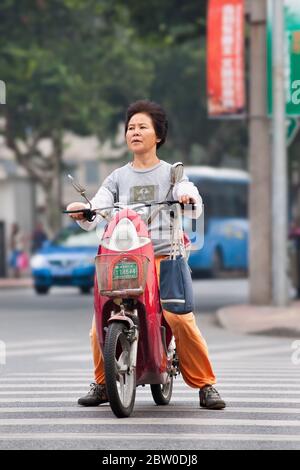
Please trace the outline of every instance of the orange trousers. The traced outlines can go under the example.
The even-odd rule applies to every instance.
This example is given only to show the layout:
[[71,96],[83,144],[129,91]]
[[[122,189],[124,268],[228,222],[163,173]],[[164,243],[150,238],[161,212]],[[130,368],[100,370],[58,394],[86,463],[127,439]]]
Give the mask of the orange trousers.
[[[201,388],[206,385],[212,385],[216,383],[216,379],[209,358],[207,345],[205,340],[202,336],[197,326],[193,312],[183,315],[179,315],[163,310],[163,314],[173,333],[176,343],[176,348],[179,360],[181,374],[188,385],[194,388]],[[100,348],[97,336],[95,322],[95,318],[93,318],[92,328],[90,333],[92,350],[94,363],[94,368],[95,382],[101,384],[105,384],[104,365],[103,355]],[[165,256],[155,258],[156,264],[157,275],[160,276],[160,262]]]

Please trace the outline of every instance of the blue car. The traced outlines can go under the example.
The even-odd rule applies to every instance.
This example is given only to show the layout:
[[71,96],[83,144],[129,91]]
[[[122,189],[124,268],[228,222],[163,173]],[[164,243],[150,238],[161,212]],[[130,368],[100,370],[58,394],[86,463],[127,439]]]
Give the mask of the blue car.
[[79,288],[81,292],[85,294],[89,293],[94,283],[95,266],[94,261],[105,225],[104,223],[96,229],[90,232],[84,231],[76,224],[63,229],[53,241],[44,242],[43,246],[31,259],[31,267],[35,291],[39,294],[47,294],[49,290],[52,286],[75,286]]

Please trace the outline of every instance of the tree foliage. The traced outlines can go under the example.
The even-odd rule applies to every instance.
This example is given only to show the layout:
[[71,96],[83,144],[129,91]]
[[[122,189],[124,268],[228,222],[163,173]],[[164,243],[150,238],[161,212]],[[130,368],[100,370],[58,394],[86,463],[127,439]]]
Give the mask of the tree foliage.
[[[101,136],[115,128],[121,118],[128,103],[144,94],[151,80],[151,65],[140,42],[136,40],[134,31],[128,23],[128,16],[123,7],[113,8],[104,0],[91,1],[73,0],[34,0],[23,2],[15,0],[6,0],[1,3],[0,44],[1,49],[0,64],[1,78],[7,85],[7,104],[0,109],[5,119],[5,126],[2,130],[8,145],[14,152],[18,161],[43,188],[47,196],[48,222],[55,230],[59,226],[60,196],[59,186],[64,132],[68,130],[81,134],[97,134]],[[40,151],[40,142],[46,138],[52,142],[52,150],[46,155]]]

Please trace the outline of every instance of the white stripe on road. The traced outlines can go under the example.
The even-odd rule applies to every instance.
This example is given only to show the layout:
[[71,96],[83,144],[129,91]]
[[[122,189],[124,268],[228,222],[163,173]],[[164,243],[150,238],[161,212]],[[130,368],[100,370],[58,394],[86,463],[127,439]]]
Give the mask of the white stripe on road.
[[[21,357],[33,355],[55,354],[64,352],[69,353],[73,351],[82,351],[87,353],[79,356],[82,357],[91,359],[91,352],[89,352],[87,347],[46,347],[44,348],[36,348],[17,350],[9,350],[9,348],[6,349],[6,357],[8,358],[17,357]],[[40,356],[39,360],[44,360],[47,358],[41,357]],[[67,357],[72,357],[68,355]],[[62,355],[58,357],[63,357]]]
[[[278,355],[275,360],[267,360],[267,359],[262,362],[260,357],[254,360],[250,358],[246,361],[244,360],[240,362],[221,361],[217,361],[215,368],[219,373],[257,373],[262,374],[267,373],[290,373],[299,369],[290,361],[290,354],[283,358],[285,359],[280,362]],[[294,349],[290,348],[291,355]],[[266,369],[265,363],[268,367]],[[279,358],[282,359],[282,356]]]
[[[298,388],[300,391],[300,383],[292,384],[289,381],[284,383],[279,379],[280,380],[276,384],[266,383],[266,380],[262,383],[255,382],[243,383],[225,383],[225,381],[221,381],[217,383],[218,388],[227,388],[225,387],[235,388],[246,387],[251,388],[255,387],[264,388],[274,388],[278,389],[283,388]],[[295,381],[300,382],[299,379]]]
[[[73,379],[71,383],[64,383],[65,381],[54,383],[37,383],[36,381],[32,383],[20,383],[18,380],[18,383],[2,383],[2,380],[0,380],[0,389],[9,388],[17,389],[28,388],[63,388],[87,386],[89,381],[76,381]],[[266,383],[266,380],[262,383],[225,383],[225,381],[220,381],[216,386],[219,388],[249,388],[251,393],[253,388],[257,389],[264,388],[272,389],[273,388],[277,389],[284,388],[298,388],[300,394],[300,384],[291,384],[288,382],[284,383],[280,382],[275,384]],[[174,386],[173,393],[176,393],[180,387],[188,391],[192,389],[183,383],[182,384],[175,383]],[[142,393],[146,390],[141,390]],[[291,391],[290,393],[295,393]]]
[[60,340],[56,339],[52,340],[48,339],[43,339],[45,340],[37,340],[14,342],[6,342],[6,347],[9,349],[17,349],[29,347],[36,346],[46,346],[62,344],[67,345],[65,344],[70,344],[77,345],[81,342],[77,340],[77,341],[65,339]]
[[253,420],[249,419],[207,419],[200,417],[194,418],[175,418],[169,417],[162,422],[161,417],[157,418],[136,418],[132,417],[127,420],[120,420],[114,417],[110,418],[53,418],[49,419],[47,418],[15,419],[11,418],[7,419],[0,419],[0,426],[11,426],[46,425],[46,426],[53,425],[114,425],[120,427],[126,426],[149,425],[161,426],[165,425],[178,426],[188,425],[201,426],[225,426],[270,427],[300,427],[300,420],[261,420],[257,419]]
[[91,375],[92,371],[88,370],[86,370],[79,372],[80,371],[58,372],[40,372],[20,373],[11,373],[6,376],[13,377],[17,377],[15,378],[22,377],[62,377],[75,376],[73,377]]
[[260,376],[253,374],[242,375],[236,374],[235,375],[231,374],[216,374],[218,379],[223,382],[228,381],[232,381],[245,382],[249,381],[253,379],[256,382],[275,382],[280,383],[284,382],[288,383],[293,382],[300,382],[300,378],[295,378],[296,374],[288,375],[289,376],[284,376],[280,374],[276,377],[276,374],[268,374]]
[[81,382],[79,381],[73,381],[73,383],[67,383],[69,384],[61,383],[54,384],[52,383],[48,384],[48,383],[41,384],[34,382],[36,383],[29,383],[31,384],[26,383],[22,384],[19,383],[15,384],[2,384],[0,380],[0,389],[7,388],[14,388],[12,389],[21,388],[67,388],[72,387],[74,388],[84,386],[82,387],[87,387],[88,385],[88,381]]
[[85,362],[92,361],[92,357],[90,351],[89,353],[72,355],[71,354],[60,356],[59,356],[42,357],[38,359],[43,362],[55,361],[60,362],[58,361],[65,362],[69,362],[67,361],[74,362],[81,362],[81,361]]
[[246,339],[235,341],[231,341],[224,343],[220,343],[218,342],[209,346],[209,350],[213,351],[214,350],[219,350],[221,351],[225,349],[242,348],[249,348],[261,346],[267,347],[270,346],[282,345],[284,342],[289,343],[289,338],[283,338],[279,339],[274,337],[274,338],[267,337],[261,338],[257,338],[249,339],[249,337],[244,338]]
[[246,350],[213,353],[209,355],[213,359],[238,359],[242,357],[248,357],[263,356],[265,359],[265,356],[270,354],[288,352],[292,352],[291,346],[283,346],[259,348],[252,349]]
[[209,441],[213,442],[218,441],[251,441],[274,442],[285,442],[289,443],[294,442],[300,442],[300,435],[258,434],[220,434],[216,433],[212,434],[186,433],[178,433],[174,434],[166,433],[142,433],[144,434],[126,433],[126,437],[113,433],[55,433],[38,433],[32,433],[0,434],[0,440],[22,440],[57,440],[60,442],[64,440],[85,440],[89,441],[99,440],[99,442],[116,440],[119,441],[124,437],[125,441],[147,441],[148,443],[155,440],[161,441],[165,439],[168,441]]
[[[70,390],[37,390],[13,391],[13,395],[40,395],[63,394],[69,394],[73,395],[78,394],[87,393],[87,390],[79,390],[74,389]],[[247,394],[251,395],[255,392],[256,396],[259,395],[270,395],[268,396],[277,395],[300,395],[300,390],[295,391],[287,390],[289,391],[284,390],[284,392],[281,390],[272,390],[272,392],[265,390],[259,390],[255,389],[251,390],[230,390],[230,393],[243,394],[243,395]],[[183,394],[186,396],[193,396],[199,394],[197,389],[194,390],[186,388],[181,390],[174,390],[173,393],[174,398],[176,398],[176,394]],[[148,394],[151,392],[148,390],[139,390],[136,395],[140,395]],[[12,391],[7,389],[6,391],[0,391],[0,395],[11,395]],[[222,387],[218,386],[218,388],[220,391]]]
[[76,376],[74,375],[66,377],[60,376],[47,376],[46,374],[42,374],[33,376],[30,375],[32,374],[24,375],[17,377],[8,376],[6,377],[0,377],[0,383],[5,382],[16,382],[23,383],[23,381],[30,382],[34,381],[53,382],[55,381],[60,382],[74,382],[77,380],[85,380],[92,377],[92,373],[88,373],[90,374],[82,375],[78,375]]
[[[236,396],[234,397],[230,396],[226,396],[225,399],[228,405],[227,409],[230,409],[230,403],[261,403],[296,404],[300,404],[300,398],[280,398],[282,397],[274,398],[262,398],[258,397],[256,398],[250,397],[244,398]],[[77,403],[78,395],[71,397],[42,397],[20,398],[0,398],[0,403],[50,403],[54,402],[57,403],[70,402]],[[172,404],[179,402],[194,404],[198,403],[198,399],[197,394],[192,398],[190,396],[188,400],[186,397],[173,397]],[[149,400],[141,399],[141,397],[137,397],[136,403],[140,405],[140,404],[144,403],[148,404],[152,401],[149,395]]]
[[[103,412],[103,407],[86,407],[78,406],[50,407],[52,406],[44,407],[38,407],[32,406],[30,407],[0,407],[0,414],[10,413],[12,414],[33,413],[71,413],[75,412],[88,413],[99,413],[101,408]],[[272,408],[236,407],[227,407],[221,414],[227,413],[272,414],[280,414],[289,415],[300,414],[300,408],[278,408],[276,407]],[[159,414],[163,412],[167,413],[176,412],[194,412],[194,407],[190,406],[178,406],[170,404],[169,406],[163,407],[154,406],[154,403],[150,403],[151,406],[147,405],[143,410],[144,414],[149,412]],[[211,410],[201,409],[201,413],[206,412],[211,412]],[[137,406],[140,410],[141,406],[137,402]]]
[[[46,398],[48,397],[40,398],[42,397],[22,398],[0,398],[0,403],[50,403],[54,402],[59,403],[68,402],[77,403],[78,397],[79,396],[74,396],[72,397],[55,397],[57,398],[50,397]],[[300,404],[300,399],[299,402]]]
[[[22,396],[23,395],[54,395],[52,394],[61,395],[72,395],[74,396],[78,394],[86,394],[88,390],[76,390],[72,389],[74,390],[59,390],[39,391],[17,391],[13,392],[14,396],[18,395]],[[0,391],[0,395],[11,395],[11,391]]]
[[[249,362],[245,363],[244,361],[238,368],[236,362],[234,366],[220,363],[214,367],[215,371],[221,374],[250,374],[259,374],[263,376],[266,374],[272,375],[281,374],[286,374],[288,375],[293,374],[296,372],[300,373],[300,367],[292,364],[290,360],[285,362],[280,368],[277,360],[274,364],[274,366],[269,364],[267,366],[267,371],[264,365],[260,362],[255,363],[255,365],[250,366]],[[73,369],[70,367],[67,369],[60,369],[53,370],[48,374],[57,374],[61,375],[66,374],[73,374],[88,373],[92,371],[88,368]],[[28,375],[25,373],[14,373],[11,375]],[[36,373],[38,375],[43,374],[43,371]],[[30,375],[34,375],[35,373],[31,373]]]
[[[269,381],[270,380],[289,380],[300,381],[300,367],[298,370],[295,366],[291,372],[273,371],[275,372],[259,372],[255,371],[251,372],[244,371],[238,372],[236,370],[232,372],[230,371],[225,373],[223,372],[215,372],[218,378],[236,379],[243,380],[248,380],[252,377],[256,379],[263,380],[270,377]],[[72,380],[72,378],[76,379],[81,378],[92,377],[93,374],[91,369],[91,371],[82,372],[42,373],[17,373],[7,374],[3,379],[0,375],[0,380],[9,380],[9,379],[18,381],[21,378],[27,378],[31,380],[38,380],[39,378],[52,380],[56,378],[59,380]],[[299,379],[294,378],[298,375]]]

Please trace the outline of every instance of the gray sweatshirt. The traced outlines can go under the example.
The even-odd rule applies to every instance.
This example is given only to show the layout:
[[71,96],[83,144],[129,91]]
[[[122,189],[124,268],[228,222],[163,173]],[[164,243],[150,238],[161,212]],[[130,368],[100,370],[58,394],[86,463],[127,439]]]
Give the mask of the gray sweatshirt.
[[[154,201],[164,201],[170,188],[170,178],[171,164],[161,160],[158,164],[153,167],[145,169],[136,169],[129,163],[115,170],[106,178],[96,194],[91,201],[93,209],[112,206],[114,202],[119,202],[124,204]],[[175,205],[171,208],[163,208],[153,219],[149,227],[149,231],[156,255],[169,254],[171,243],[170,243],[172,223],[172,218],[170,218],[170,210],[174,211]],[[195,199],[197,206],[196,214],[192,214],[191,211],[185,210],[184,215],[188,217],[200,217],[202,210],[202,200],[197,189],[193,183],[189,181],[185,174],[179,183],[177,183],[169,194],[168,200],[177,200],[180,196],[187,195]],[[84,230],[93,230],[101,218],[99,214],[93,222],[83,221],[78,221],[78,223]],[[157,206],[152,207],[150,213],[154,211]]]

